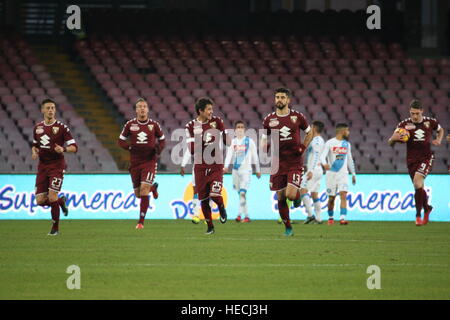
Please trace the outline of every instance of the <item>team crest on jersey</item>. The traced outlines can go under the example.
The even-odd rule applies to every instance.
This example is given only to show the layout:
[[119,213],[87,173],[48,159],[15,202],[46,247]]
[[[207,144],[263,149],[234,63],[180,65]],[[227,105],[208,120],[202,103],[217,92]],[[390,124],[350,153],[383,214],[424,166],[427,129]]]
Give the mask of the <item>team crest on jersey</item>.
[[54,135],[55,134],[56,135],[59,131],[59,127],[52,127],[52,131]]
[[148,125],[149,130],[152,131],[154,127],[154,125],[152,124],[150,125]]
[[44,131],[43,127],[39,126],[36,128],[36,134],[42,134]]
[[414,130],[416,127],[414,124],[408,123],[405,127],[406,130]]
[[430,126],[430,125],[429,121],[425,121],[427,122],[424,122],[424,126],[428,129]]
[[211,122],[210,125],[212,128],[216,128],[217,126],[216,122]]
[[297,121],[297,116],[291,116],[290,118],[293,123],[295,124]]
[[278,125],[279,125],[279,121],[276,119],[271,119],[269,123],[269,124],[270,127],[274,127]]
[[139,131],[139,126],[135,124],[133,124],[132,126],[131,124],[130,130],[133,131]]

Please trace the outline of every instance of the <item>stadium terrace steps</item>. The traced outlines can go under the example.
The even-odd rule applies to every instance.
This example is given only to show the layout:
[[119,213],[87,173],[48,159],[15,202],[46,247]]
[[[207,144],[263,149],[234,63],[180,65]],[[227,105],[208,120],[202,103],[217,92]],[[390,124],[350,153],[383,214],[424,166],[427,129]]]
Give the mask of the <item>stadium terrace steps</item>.
[[76,63],[72,61],[68,55],[62,52],[56,46],[50,45],[35,45],[33,48],[41,62],[45,65],[52,77],[76,108],[77,113],[84,118],[89,129],[94,132],[98,139],[111,154],[120,170],[126,170],[128,162],[128,154],[117,145],[117,139],[121,129],[114,116],[102,103],[102,97],[97,94],[92,88]]

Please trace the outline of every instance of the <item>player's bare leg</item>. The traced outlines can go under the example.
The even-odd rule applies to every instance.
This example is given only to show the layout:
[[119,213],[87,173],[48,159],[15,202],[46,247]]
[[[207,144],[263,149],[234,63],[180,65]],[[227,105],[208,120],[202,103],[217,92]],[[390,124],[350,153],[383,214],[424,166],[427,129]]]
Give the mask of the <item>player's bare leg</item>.
[[334,223],[334,205],[335,197],[337,196],[329,196],[328,203],[328,214],[329,218],[328,221],[328,225],[333,225]]
[[321,206],[318,192],[311,192],[311,195],[313,202],[314,209],[315,213],[316,223],[320,224],[322,223],[321,216]]
[[[290,199],[291,201],[291,198],[287,197],[287,188],[277,192],[278,206],[279,213],[282,220],[285,226],[285,235],[288,236],[292,236],[293,234],[292,228],[289,215],[289,208],[286,199]],[[296,196],[291,192],[288,194],[293,198]],[[295,187],[295,192],[299,191]]]
[[346,219],[347,211],[347,192],[345,191],[341,191],[340,194],[340,225],[347,225],[348,223]]
[[144,227],[144,222],[145,218],[149,205],[149,194],[152,188],[153,187],[149,184],[145,183],[141,183],[140,187],[136,189],[135,188],[135,193],[136,197],[140,198],[140,215],[138,223],[136,227],[136,229],[143,229]]

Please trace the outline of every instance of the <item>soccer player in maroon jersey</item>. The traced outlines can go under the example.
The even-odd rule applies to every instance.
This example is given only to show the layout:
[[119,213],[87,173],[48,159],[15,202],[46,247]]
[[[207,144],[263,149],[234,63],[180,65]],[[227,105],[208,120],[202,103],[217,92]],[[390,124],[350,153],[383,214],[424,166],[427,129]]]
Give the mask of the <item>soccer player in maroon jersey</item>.
[[[275,90],[275,104],[276,110],[264,118],[263,123],[263,128],[267,131],[267,135],[263,135],[261,143],[263,150],[266,150],[268,143],[268,136],[271,135],[272,160],[272,164],[270,180],[270,190],[277,192],[278,206],[279,214],[285,226],[285,236],[292,236],[293,234],[289,216],[289,209],[286,200],[294,201],[300,196],[299,192],[303,171],[303,164],[302,155],[312,139],[312,131],[304,115],[290,108],[289,106],[291,94],[290,90],[286,88],[279,88]],[[300,132],[302,130],[307,134],[302,144]],[[279,139],[275,142],[274,131],[279,132]],[[278,156],[274,155],[274,148],[278,146]],[[278,162],[278,171],[275,167]]]
[[190,151],[194,156],[194,168],[196,189],[205,220],[208,226],[206,234],[212,234],[215,232],[211,214],[211,208],[209,202],[210,198],[216,203],[219,209],[221,223],[227,222],[227,215],[221,194],[223,183],[223,150],[226,144],[226,136],[224,124],[222,119],[213,115],[213,107],[214,103],[209,97],[200,97],[195,104],[195,108],[198,116],[186,124],[186,132],[187,142]]
[[145,99],[139,98],[135,104],[136,118],[128,121],[124,126],[118,140],[119,146],[130,152],[130,162],[129,171],[131,175],[135,196],[140,199],[140,217],[135,229],[143,229],[145,217],[149,206],[149,195],[151,191],[155,199],[157,198],[157,183],[153,183],[157,170],[157,158],[165,146],[165,138],[163,132],[159,123],[149,118],[149,110],[148,105]]
[[[428,202],[426,191],[424,189],[424,181],[431,169],[434,158],[434,154],[431,149],[431,144],[438,146],[440,145],[444,135],[444,130],[439,124],[437,120],[429,117],[423,116],[423,108],[421,102],[417,100],[413,100],[410,104],[410,117],[400,122],[397,127],[406,129],[409,133],[410,137],[407,142],[407,163],[408,171],[413,183],[415,190],[416,222],[416,226],[426,225],[429,220],[429,216],[433,208]],[[392,147],[396,142],[400,142],[404,135],[395,131],[388,141]],[[438,131],[436,139],[432,140],[434,130]],[[424,210],[424,220],[421,219],[421,215],[422,207]]]
[[[35,125],[33,132],[32,157],[33,160],[39,159],[35,189],[36,201],[39,206],[51,206],[52,226],[51,230],[48,235],[55,236],[59,234],[60,207],[63,211],[64,215],[68,216],[68,210],[65,197],[58,198],[58,193],[61,191],[66,165],[63,152],[73,153],[77,152],[78,147],[68,127],[64,124],[56,119],[56,105],[54,101],[50,99],[44,99],[41,104],[41,111],[44,117],[44,120]],[[66,143],[67,147],[63,145]]]

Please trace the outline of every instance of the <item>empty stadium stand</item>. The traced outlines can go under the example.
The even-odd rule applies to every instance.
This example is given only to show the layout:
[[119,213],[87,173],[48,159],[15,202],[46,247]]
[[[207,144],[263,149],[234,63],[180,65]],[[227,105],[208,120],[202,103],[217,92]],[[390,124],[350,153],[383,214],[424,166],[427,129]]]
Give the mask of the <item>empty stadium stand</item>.
[[37,122],[42,120],[39,103],[45,98],[50,97],[58,103],[57,118],[69,125],[76,140],[80,147],[79,152],[75,155],[65,156],[68,164],[68,172],[103,171],[112,172],[117,171],[117,167],[112,157],[85,124],[85,119],[78,115],[72,104],[55,83],[48,72],[38,61],[25,39],[18,35],[0,35],[0,132],[1,136],[0,143],[0,172],[26,172],[35,171],[38,162],[31,160],[30,150],[33,133],[33,127]]
[[[437,117],[446,130],[450,130],[450,59],[410,56],[406,48],[401,11],[384,13],[383,19],[390,22],[384,30],[371,32],[362,28],[355,30],[354,26],[365,23],[366,12],[343,10],[276,12],[233,13],[227,12],[210,16],[204,12],[131,9],[95,9],[84,10],[83,16],[85,36],[66,38],[78,64],[70,68],[71,75],[79,74],[74,68],[86,70],[95,89],[99,91],[123,123],[134,116],[133,104],[138,97],[145,97],[150,103],[150,116],[161,123],[169,142],[160,159],[159,172],[177,172],[179,167],[171,162],[170,153],[176,142],[171,141],[171,132],[184,126],[194,115],[194,100],[203,95],[211,96],[216,104],[215,113],[224,119],[228,128],[238,119],[244,120],[250,128],[259,129],[264,116],[273,110],[273,89],[284,85],[293,91],[292,105],[310,120],[322,120],[326,126],[325,138],[332,137],[337,121],[351,124],[351,140],[358,173],[383,173],[406,172],[404,146],[388,147],[387,140],[398,122],[408,116],[408,105],[412,98],[419,98],[426,108],[425,114]],[[104,140],[115,142],[120,126],[106,126],[100,131],[88,121],[89,108],[79,106],[68,89],[60,86],[47,68],[42,65],[23,36],[0,36],[0,132],[4,137],[0,142],[0,172],[34,170],[35,164],[28,155],[33,123],[41,118],[38,102],[49,95],[60,104],[59,117],[71,126],[80,145],[80,152],[76,157],[67,156],[70,171],[114,171],[126,169],[126,162]],[[440,147],[433,147],[436,153],[433,173],[446,173],[449,165],[450,145],[444,142]],[[107,105],[97,101],[93,106],[104,123]],[[72,86],[81,86],[74,79]]]
[[[333,126],[341,121],[350,123],[352,128],[351,139],[355,146],[354,150],[359,172],[405,172],[404,153],[400,145],[392,149],[385,143],[396,124],[408,115],[408,105],[413,97],[421,99],[427,109],[426,113],[437,117],[445,128],[450,128],[449,105],[450,75],[450,59],[409,59],[400,43],[386,43],[376,37],[346,36],[331,37],[327,36],[273,36],[243,35],[235,36],[211,34],[202,36],[150,35],[105,34],[89,36],[87,40],[76,42],[76,48],[105,92],[126,119],[134,117],[133,102],[141,95],[150,101],[152,117],[158,119],[167,133],[177,128],[183,128],[184,124],[194,117],[193,107],[196,97],[210,95],[217,104],[215,113],[225,119],[226,126],[230,127],[235,120],[244,119],[250,128],[260,128],[263,117],[273,110],[273,89],[285,85],[293,91],[295,108],[305,113],[308,119],[321,120],[327,125],[327,136],[333,135]],[[437,157],[433,172],[447,172],[449,148],[446,144],[436,149]],[[177,169],[170,161],[170,150],[175,142],[169,142],[169,148],[163,153],[161,162],[167,164],[169,172]]]

